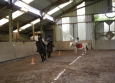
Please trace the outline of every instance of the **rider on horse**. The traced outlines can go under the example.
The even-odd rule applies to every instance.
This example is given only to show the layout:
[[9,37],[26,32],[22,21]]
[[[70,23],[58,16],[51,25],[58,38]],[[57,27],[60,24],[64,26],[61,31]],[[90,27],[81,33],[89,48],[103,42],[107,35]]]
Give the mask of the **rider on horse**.
[[49,43],[51,40],[51,36],[48,36],[47,42]]
[[49,59],[52,52],[54,47],[55,47],[52,40],[51,41],[51,36],[48,36],[47,43],[47,51],[48,57]]
[[42,39],[42,35],[40,34],[38,34],[38,41],[36,43],[37,49],[37,53],[38,51],[42,59],[42,63],[46,58],[46,46]]
[[47,42],[47,48],[51,42],[53,42],[50,35],[49,37],[48,35]]
[[75,40],[76,44],[76,47],[79,48],[80,48],[80,43],[79,38],[78,36]]
[[[75,41],[76,43],[76,47],[78,48],[82,48],[82,45],[79,40],[79,37],[77,37]],[[88,50],[88,47],[86,45],[86,50]]]

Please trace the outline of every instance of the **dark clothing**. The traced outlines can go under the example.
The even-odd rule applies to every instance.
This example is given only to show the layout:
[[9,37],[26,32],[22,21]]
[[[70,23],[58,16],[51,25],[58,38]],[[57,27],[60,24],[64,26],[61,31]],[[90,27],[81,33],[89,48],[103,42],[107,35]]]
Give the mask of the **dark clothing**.
[[46,46],[42,40],[42,38],[39,38],[37,42],[36,40],[37,52],[39,52],[40,56],[41,56],[42,62],[46,59]]
[[40,37],[37,42],[36,40],[37,51],[41,54],[43,54],[46,50],[46,46]]
[[55,47],[53,43],[53,41],[50,41],[47,45],[47,54],[49,59],[51,55],[51,54],[53,50],[53,47]]
[[43,41],[42,38],[41,34],[39,34],[38,37],[38,41],[36,41],[37,51],[37,53],[38,51],[41,57],[42,61],[43,62],[46,58],[46,46]]
[[50,41],[52,41],[50,37],[47,39],[48,44]]

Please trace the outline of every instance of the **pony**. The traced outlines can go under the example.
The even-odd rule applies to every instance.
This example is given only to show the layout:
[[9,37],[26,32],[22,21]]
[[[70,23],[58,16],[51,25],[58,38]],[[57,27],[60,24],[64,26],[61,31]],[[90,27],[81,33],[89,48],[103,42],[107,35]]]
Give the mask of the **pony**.
[[55,48],[53,41],[50,41],[47,45],[47,54],[49,59],[51,57],[51,53],[52,53],[54,46]]
[[82,43],[78,44],[75,42],[70,42],[69,48],[70,47],[74,47],[74,49],[76,55],[78,50],[82,50],[83,48],[83,52],[82,55],[86,54],[86,53],[88,49],[88,44],[86,43]]

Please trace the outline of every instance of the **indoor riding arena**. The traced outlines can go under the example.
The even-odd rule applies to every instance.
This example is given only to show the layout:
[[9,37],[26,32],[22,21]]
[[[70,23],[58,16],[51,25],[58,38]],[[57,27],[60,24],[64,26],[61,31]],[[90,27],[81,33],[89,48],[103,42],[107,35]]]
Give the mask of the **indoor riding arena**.
[[[0,64],[0,83],[114,83],[115,81],[115,62],[114,64],[115,58],[115,50],[89,50],[86,55],[81,55],[83,51],[79,51],[77,55],[74,54],[74,51],[54,51],[51,56],[51,58],[47,58],[46,61],[42,62],[41,61],[40,55],[38,54],[31,56],[23,58],[10,61],[6,62]],[[32,62],[32,58],[34,58],[34,62]],[[31,64],[31,63],[35,63],[36,64]]]
[[115,0],[0,0],[0,83],[115,83],[115,12]]

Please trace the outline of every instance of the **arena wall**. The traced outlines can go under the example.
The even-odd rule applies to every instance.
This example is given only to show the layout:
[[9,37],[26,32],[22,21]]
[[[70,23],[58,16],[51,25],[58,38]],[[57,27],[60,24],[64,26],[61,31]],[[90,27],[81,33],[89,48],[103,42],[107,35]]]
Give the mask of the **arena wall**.
[[[7,42],[0,42],[0,62],[3,62],[16,59],[25,57],[35,55],[33,54],[38,54],[38,55],[40,54],[36,52],[36,48],[37,50],[35,42],[13,42],[15,43]],[[112,42],[112,40],[110,41],[106,40],[108,41],[102,40],[99,40],[95,41],[79,41],[82,43],[84,42],[85,43],[87,42],[88,44],[88,48],[91,49],[115,49],[115,43],[114,39]],[[70,47],[69,48],[70,41],[57,41],[59,42],[54,42],[55,46],[54,51],[63,50],[74,50],[74,48]]]

